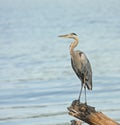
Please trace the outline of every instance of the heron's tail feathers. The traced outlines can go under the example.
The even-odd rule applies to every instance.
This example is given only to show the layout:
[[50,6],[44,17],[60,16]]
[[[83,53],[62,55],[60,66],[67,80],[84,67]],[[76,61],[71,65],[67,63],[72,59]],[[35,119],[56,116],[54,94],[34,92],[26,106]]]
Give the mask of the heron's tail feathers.
[[86,85],[87,86],[88,90],[92,90],[92,82],[87,82]]

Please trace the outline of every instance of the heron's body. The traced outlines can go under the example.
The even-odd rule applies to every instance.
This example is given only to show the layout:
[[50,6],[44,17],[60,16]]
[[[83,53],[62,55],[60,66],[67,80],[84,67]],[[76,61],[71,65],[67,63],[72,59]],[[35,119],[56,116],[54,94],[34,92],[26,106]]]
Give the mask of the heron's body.
[[71,64],[73,69],[80,80],[81,80],[82,84],[83,85],[88,86],[86,87],[90,90],[92,90],[92,73],[91,66],[88,59],[87,58],[85,54],[81,51],[78,51],[78,50],[74,52],[74,57],[72,54],[71,57]]
[[75,40],[70,44],[70,48],[71,62],[72,67],[78,77],[81,81],[81,88],[78,100],[80,101],[80,97],[82,92],[83,85],[84,86],[85,92],[85,103],[87,103],[86,96],[86,88],[87,86],[88,90],[92,90],[92,71],[91,66],[87,57],[82,51],[76,50],[75,52],[74,48],[78,45],[78,38],[76,34],[74,33],[70,33],[72,34],[62,35],[59,37],[71,38]]

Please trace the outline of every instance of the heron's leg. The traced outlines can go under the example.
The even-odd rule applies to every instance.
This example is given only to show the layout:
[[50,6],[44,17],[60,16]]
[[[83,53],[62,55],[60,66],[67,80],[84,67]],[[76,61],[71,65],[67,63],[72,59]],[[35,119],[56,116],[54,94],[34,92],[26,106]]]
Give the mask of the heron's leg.
[[81,87],[78,100],[80,102],[81,93],[82,93],[83,84],[81,84]]
[[87,104],[86,92],[86,85],[84,83],[84,87],[85,97],[85,104]]

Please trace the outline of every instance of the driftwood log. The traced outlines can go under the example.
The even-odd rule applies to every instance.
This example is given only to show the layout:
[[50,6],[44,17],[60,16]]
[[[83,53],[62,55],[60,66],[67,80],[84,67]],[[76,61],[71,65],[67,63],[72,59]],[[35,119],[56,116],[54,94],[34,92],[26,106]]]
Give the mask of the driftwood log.
[[78,118],[79,120],[73,120],[71,124],[72,125],[81,125],[82,123],[80,120],[81,120],[89,124],[90,125],[120,125],[120,124],[110,118],[109,118],[101,112],[97,112],[95,109],[95,107],[90,106],[83,103],[81,103],[77,100],[74,100],[71,105],[72,106],[68,107],[69,113],[71,115],[74,117]]

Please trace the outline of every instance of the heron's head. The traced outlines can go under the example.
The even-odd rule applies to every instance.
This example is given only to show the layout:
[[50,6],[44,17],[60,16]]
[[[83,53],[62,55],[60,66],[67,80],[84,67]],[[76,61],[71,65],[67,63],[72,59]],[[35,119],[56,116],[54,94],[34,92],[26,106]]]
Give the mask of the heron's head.
[[73,33],[69,33],[71,34],[61,35],[57,36],[59,37],[68,38],[77,39],[78,39],[78,38],[77,34]]

